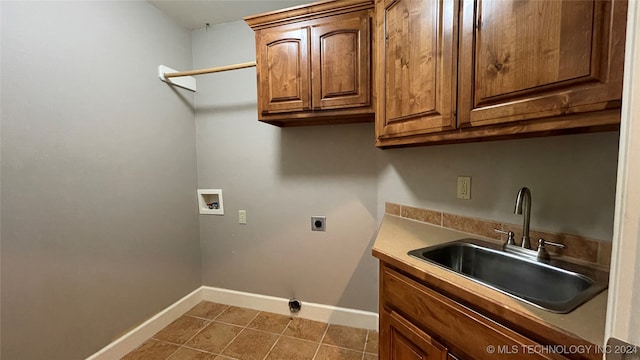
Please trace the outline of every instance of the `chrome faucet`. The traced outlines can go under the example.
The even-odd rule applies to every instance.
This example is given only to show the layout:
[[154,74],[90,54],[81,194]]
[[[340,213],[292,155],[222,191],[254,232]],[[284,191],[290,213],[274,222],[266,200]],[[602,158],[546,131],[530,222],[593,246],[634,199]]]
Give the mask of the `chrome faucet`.
[[524,219],[523,222],[523,230],[521,246],[522,248],[531,249],[531,246],[529,234],[530,219],[531,203],[531,194],[530,190],[526,187],[522,187],[519,191],[517,195],[515,206],[514,214],[523,214]]

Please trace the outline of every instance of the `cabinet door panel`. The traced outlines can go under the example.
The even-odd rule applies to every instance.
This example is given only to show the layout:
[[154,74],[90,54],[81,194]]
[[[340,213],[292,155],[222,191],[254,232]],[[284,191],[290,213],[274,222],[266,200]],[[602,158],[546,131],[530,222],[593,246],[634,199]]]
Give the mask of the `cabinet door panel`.
[[[541,346],[532,340],[461,305],[429,288],[422,285],[387,267],[381,267],[381,302],[390,308],[403,314],[406,319],[423,328],[433,330],[446,344],[450,348],[455,348],[457,354],[478,360],[513,359],[513,353],[490,353],[486,351],[488,345],[493,345],[502,349],[509,349]],[[557,354],[541,352],[522,352],[518,354],[518,360],[557,360],[565,358]]]
[[257,35],[258,77],[258,96],[261,103],[262,114],[276,113],[290,111],[302,111],[310,109],[310,88],[309,49],[308,45],[309,29],[305,28],[286,31],[276,31],[262,32]]
[[559,82],[589,77],[590,61],[589,45],[592,35],[592,30],[589,26],[593,19],[593,3],[589,1],[569,1],[504,2],[482,1],[481,10],[478,15],[481,22],[476,41],[476,76],[475,80],[476,98],[476,105],[489,98]]
[[381,312],[380,322],[383,333],[381,338],[386,342],[381,345],[381,360],[447,360],[447,349],[411,323],[394,312],[390,313],[383,309]]
[[332,18],[330,23],[312,26],[312,59],[313,109],[319,109],[344,108],[370,105],[370,97],[370,24],[368,10],[351,14]]
[[378,59],[378,92],[382,99],[378,108],[378,125],[377,130],[379,138],[426,133],[455,128],[455,90],[457,18],[457,1],[449,0],[386,0],[378,2],[376,11],[379,29],[378,36],[384,40],[379,47]]
[[459,123],[463,126],[485,125],[605,109],[619,104],[621,93],[623,55],[624,23],[619,15],[622,10],[626,14],[626,2],[605,0],[562,1],[554,0],[525,1],[513,0],[489,1],[485,0],[464,0],[461,16],[459,95]]

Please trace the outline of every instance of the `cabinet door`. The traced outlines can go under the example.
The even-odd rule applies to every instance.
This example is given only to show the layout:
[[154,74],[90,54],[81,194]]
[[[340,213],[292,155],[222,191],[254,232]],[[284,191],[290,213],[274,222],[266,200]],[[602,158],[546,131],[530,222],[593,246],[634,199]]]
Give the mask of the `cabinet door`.
[[262,30],[256,33],[257,55],[257,65],[259,116],[276,113],[310,110],[310,86],[310,50],[308,45],[309,31],[307,27],[297,29],[290,30],[270,29]]
[[598,0],[545,0],[531,1],[509,0],[463,0],[461,12],[458,112],[458,120],[461,127],[502,123],[607,109],[619,106],[621,98],[626,7],[626,1]]
[[378,139],[428,133],[455,128],[456,51],[458,1],[452,0],[378,0],[376,4],[377,23],[379,44],[376,68],[378,100],[376,130]]
[[370,66],[371,62],[370,19],[368,11],[362,11],[351,14],[331,17],[325,23],[311,26],[312,52],[312,105],[315,110],[366,106],[370,105],[371,71]]
[[[486,317],[422,284],[421,284],[386,266],[381,266],[380,271],[381,275],[380,279],[381,303],[384,307],[392,309],[403,314],[404,319],[410,320],[412,325],[428,330],[450,348],[454,348],[457,356],[478,360],[515,359],[522,360],[557,360],[566,358],[559,354],[542,351],[522,351],[522,349],[539,347],[543,345],[491,319]],[[497,353],[487,351],[488,344],[496,347]],[[512,349],[519,349],[520,353],[508,352]],[[385,328],[381,321],[381,327]]]
[[390,313],[382,309],[380,319],[381,335],[380,352],[381,360],[447,360],[447,349],[433,339],[414,325],[394,312]]

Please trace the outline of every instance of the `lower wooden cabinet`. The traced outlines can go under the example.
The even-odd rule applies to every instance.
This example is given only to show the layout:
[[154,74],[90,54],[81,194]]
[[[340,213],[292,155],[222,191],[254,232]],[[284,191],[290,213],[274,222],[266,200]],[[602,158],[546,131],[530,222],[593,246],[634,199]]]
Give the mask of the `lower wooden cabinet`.
[[380,329],[381,339],[385,340],[380,349],[380,353],[381,359],[396,360],[447,360],[447,349],[428,335],[395,312],[382,311],[380,315]]
[[[412,278],[381,262],[380,271],[380,360],[411,360],[415,359],[474,360],[517,359],[521,360],[562,359],[595,359],[603,355],[595,353],[591,354],[561,353],[544,350],[552,345],[557,349],[570,349],[571,345],[553,344],[536,341],[534,333],[524,334],[457,301],[442,294],[418,280]],[[548,334],[539,334],[541,339]]]

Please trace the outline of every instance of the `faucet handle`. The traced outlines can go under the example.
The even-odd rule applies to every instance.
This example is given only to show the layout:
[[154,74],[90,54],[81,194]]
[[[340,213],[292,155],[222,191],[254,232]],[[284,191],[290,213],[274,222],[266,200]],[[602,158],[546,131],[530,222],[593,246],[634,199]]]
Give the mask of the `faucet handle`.
[[498,233],[502,234],[507,235],[507,241],[506,245],[515,245],[515,236],[514,232],[510,231],[505,231],[497,229],[494,229],[495,232]]
[[545,247],[545,245],[550,245],[555,246],[562,249],[566,248],[566,245],[560,243],[544,240],[546,239],[540,238],[538,241],[537,256],[538,260],[541,260],[546,261],[550,260],[550,256]]
[[539,247],[541,246],[543,247],[548,244],[549,245],[555,246],[562,249],[566,248],[566,245],[562,243],[559,243],[546,240],[542,238],[541,237],[538,241],[538,245]]

